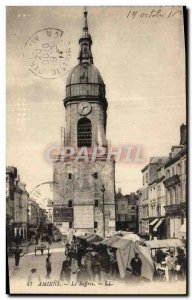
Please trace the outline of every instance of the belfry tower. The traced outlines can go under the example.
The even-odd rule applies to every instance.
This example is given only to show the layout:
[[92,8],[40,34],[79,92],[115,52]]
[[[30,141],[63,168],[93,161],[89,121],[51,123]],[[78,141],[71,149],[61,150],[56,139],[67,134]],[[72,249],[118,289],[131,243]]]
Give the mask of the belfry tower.
[[[107,161],[103,159],[97,159],[96,161],[74,160],[63,161],[60,157],[54,164],[54,196],[54,221],[59,228],[64,231],[70,228],[84,232],[91,232],[96,231],[100,234],[105,236],[115,229],[115,165],[114,161]],[[66,84],[66,95],[64,102],[66,120],[65,139],[65,147],[73,147],[76,152],[82,147],[86,147],[91,151],[97,146],[107,147],[108,142],[106,138],[107,108],[108,104],[105,95],[105,85],[101,75],[93,63],[92,46],[92,38],[88,31],[87,10],[84,13],[84,25],[82,35],[79,41],[80,49],[78,58],[79,64],[73,68],[68,76]]]
[[105,135],[106,131],[106,121],[107,101],[105,97],[105,86],[102,78],[99,72],[93,63],[93,58],[91,49],[92,43],[92,38],[88,31],[87,14],[85,10],[84,15],[84,24],[82,37],[79,40],[80,50],[78,59],[80,63],[75,67],[74,67],[68,77],[66,85],[66,97],[64,100],[64,105],[66,109],[66,145],[76,147],[84,146],[91,147],[97,145],[106,145],[107,143]]

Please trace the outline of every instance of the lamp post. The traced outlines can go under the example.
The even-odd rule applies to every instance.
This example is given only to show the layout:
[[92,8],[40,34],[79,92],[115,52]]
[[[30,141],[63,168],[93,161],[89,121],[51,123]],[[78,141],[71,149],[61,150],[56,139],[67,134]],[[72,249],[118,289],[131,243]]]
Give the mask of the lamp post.
[[105,188],[103,183],[102,186],[101,190],[102,194],[103,208],[103,236],[105,239],[105,209],[104,198]]

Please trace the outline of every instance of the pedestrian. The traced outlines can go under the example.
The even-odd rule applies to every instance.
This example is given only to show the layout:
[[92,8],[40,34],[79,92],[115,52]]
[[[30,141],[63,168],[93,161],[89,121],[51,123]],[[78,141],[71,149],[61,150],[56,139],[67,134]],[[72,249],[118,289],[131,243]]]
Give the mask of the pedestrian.
[[68,252],[67,256],[69,256],[71,261],[73,260],[71,259],[75,257],[75,251],[73,247],[72,248],[70,244],[66,252],[67,254]]
[[41,278],[40,277],[37,273],[37,269],[36,268],[32,268],[30,273],[28,277],[28,283],[31,282],[32,282],[32,284],[36,285],[40,283],[41,282]]
[[109,256],[110,264],[110,273],[112,277],[115,277],[117,274],[118,267],[117,266],[117,261],[115,251],[111,248],[112,249],[107,249],[107,252]]
[[87,272],[87,258],[85,254],[84,254],[81,259],[80,272],[80,278],[83,282],[84,281],[88,279]]
[[95,281],[97,275],[99,283],[101,280],[101,267],[99,254],[93,250],[91,253],[92,257],[92,272],[93,276],[92,274],[93,281]]
[[69,243],[66,243],[65,248],[65,252],[64,253],[66,257],[69,255],[70,246]]
[[45,247],[46,247],[44,243],[41,241],[40,248],[42,256],[43,255]]
[[161,263],[164,259],[164,255],[162,250],[160,249],[159,248],[156,252],[156,262],[157,264],[161,264]]
[[91,251],[94,249],[90,248],[87,248],[86,260],[87,270],[87,275],[90,281],[91,279],[92,281],[92,274],[93,276],[92,269],[92,260]]
[[21,251],[17,245],[17,247],[15,251],[15,266],[18,267],[19,266],[20,258]]
[[77,245],[77,253],[76,254],[79,268],[81,268],[81,260],[84,253],[84,251],[83,247],[79,242]]
[[65,281],[68,283],[70,280],[71,267],[70,258],[71,257],[67,256],[65,261],[63,261],[61,272],[60,276],[60,280]]
[[140,278],[142,269],[142,262],[140,258],[138,253],[135,253],[135,257],[133,258],[132,258],[131,262],[132,274],[136,280],[137,277],[138,278]]
[[170,253],[166,258],[166,264],[168,269],[169,281],[173,281],[175,278],[175,272],[177,260],[178,259],[174,256],[173,251],[170,251]]
[[[177,259],[177,263],[176,270],[177,268],[178,279],[183,280],[185,279],[186,273],[186,258],[185,253],[183,249],[179,249]],[[178,266],[180,266],[180,270],[179,268]]]
[[35,237],[36,243],[37,246],[38,244],[38,239],[39,241],[37,233]]
[[76,258],[73,257],[71,263],[71,277],[70,279],[71,283],[73,282],[77,282],[77,276],[79,271],[78,264]]
[[108,255],[106,250],[104,249],[103,248],[100,252],[100,256],[101,272],[101,280],[109,279],[110,267],[110,260],[109,255]]
[[46,269],[47,273],[46,278],[50,278],[51,270],[52,272],[51,261],[51,254],[49,253],[46,259]]

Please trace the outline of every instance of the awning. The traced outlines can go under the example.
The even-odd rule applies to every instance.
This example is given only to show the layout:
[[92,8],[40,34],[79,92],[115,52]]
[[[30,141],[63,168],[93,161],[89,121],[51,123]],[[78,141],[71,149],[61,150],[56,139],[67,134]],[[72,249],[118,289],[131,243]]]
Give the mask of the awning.
[[157,223],[159,219],[155,219],[148,225],[155,225],[155,223]]
[[153,229],[153,231],[157,231],[158,227],[161,225],[164,220],[164,218],[163,218],[161,219],[160,219]]

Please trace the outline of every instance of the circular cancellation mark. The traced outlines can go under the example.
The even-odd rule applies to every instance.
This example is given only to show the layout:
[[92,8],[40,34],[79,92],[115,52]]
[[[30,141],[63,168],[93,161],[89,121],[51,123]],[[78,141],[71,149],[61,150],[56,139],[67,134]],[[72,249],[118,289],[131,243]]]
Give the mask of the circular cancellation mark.
[[55,79],[60,77],[64,75],[69,69],[69,63],[71,55],[71,50],[70,41],[65,41],[64,36],[64,31],[59,29],[51,28],[47,28],[38,31],[34,33],[32,37],[25,43],[24,53],[24,57],[26,61],[29,70],[34,74],[39,77],[47,79]]

